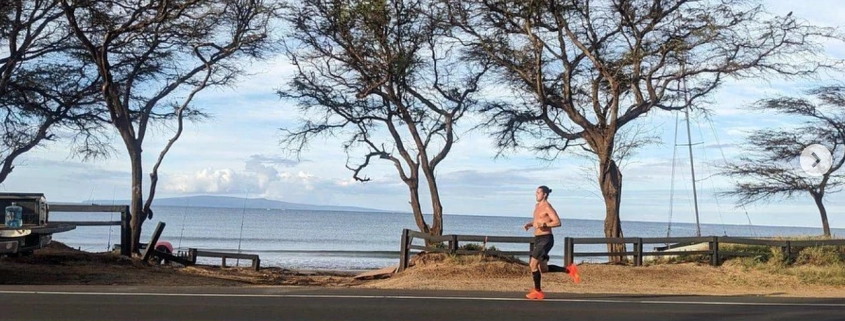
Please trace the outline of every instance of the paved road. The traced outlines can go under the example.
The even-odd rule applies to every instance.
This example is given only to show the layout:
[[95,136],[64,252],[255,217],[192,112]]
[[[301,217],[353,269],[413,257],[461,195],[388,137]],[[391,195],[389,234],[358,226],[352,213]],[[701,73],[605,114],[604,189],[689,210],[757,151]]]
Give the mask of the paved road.
[[741,320],[791,320],[812,321],[845,319],[845,299],[794,299],[739,296],[729,297],[599,295],[573,294],[548,294],[545,302],[528,301],[522,298],[522,293],[463,292],[443,291],[390,291],[382,290],[258,287],[247,288],[137,287],[102,287],[0,286],[0,320],[7,321],[29,320],[86,320],[90,321],[137,320],[348,320],[422,320],[426,321],[473,320],[496,321],[533,320]]

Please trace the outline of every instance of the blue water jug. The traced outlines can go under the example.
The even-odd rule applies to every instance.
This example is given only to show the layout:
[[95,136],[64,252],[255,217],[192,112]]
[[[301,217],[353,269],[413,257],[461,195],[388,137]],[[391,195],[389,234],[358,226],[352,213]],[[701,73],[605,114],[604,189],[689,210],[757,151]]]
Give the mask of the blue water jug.
[[5,226],[13,228],[18,228],[22,226],[22,216],[23,208],[17,205],[14,202],[10,206],[5,207]]

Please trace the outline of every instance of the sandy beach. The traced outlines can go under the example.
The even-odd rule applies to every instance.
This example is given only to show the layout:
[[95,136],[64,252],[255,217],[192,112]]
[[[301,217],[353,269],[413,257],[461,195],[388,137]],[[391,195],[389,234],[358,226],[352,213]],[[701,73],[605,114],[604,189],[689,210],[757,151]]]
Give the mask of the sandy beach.
[[[0,285],[120,285],[242,287],[257,286],[294,286],[349,287],[392,289],[472,290],[487,291],[520,291],[529,289],[532,283],[528,267],[522,264],[481,257],[456,258],[443,255],[434,255],[414,260],[415,265],[404,272],[383,278],[369,279],[355,279],[355,273],[323,271],[296,271],[268,266],[256,272],[248,268],[223,268],[212,266],[198,266],[150,265],[110,253],[91,253],[78,251],[56,242],[28,257],[5,257],[0,260]],[[845,286],[813,284],[803,281],[800,275],[777,275],[744,267],[729,261],[718,268],[701,263],[664,264],[640,267],[599,264],[579,264],[583,282],[576,284],[564,273],[549,273],[543,277],[543,287],[546,292],[592,293],[649,295],[736,295],[810,297],[845,297]]]

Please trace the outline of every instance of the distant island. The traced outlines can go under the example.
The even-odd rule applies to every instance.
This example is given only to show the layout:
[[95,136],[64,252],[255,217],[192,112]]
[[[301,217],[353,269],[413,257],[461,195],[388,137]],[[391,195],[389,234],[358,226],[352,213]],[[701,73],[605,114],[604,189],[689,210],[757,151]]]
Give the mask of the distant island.
[[[270,209],[293,210],[311,210],[334,211],[388,212],[392,212],[390,211],[361,207],[320,205],[293,203],[267,199],[265,198],[244,198],[224,196],[213,196],[204,195],[200,196],[195,196],[164,198],[155,198],[152,206],[198,207],[231,208],[249,208]],[[104,205],[117,204],[129,204],[130,200],[93,200],[91,201],[84,201],[79,203]]]

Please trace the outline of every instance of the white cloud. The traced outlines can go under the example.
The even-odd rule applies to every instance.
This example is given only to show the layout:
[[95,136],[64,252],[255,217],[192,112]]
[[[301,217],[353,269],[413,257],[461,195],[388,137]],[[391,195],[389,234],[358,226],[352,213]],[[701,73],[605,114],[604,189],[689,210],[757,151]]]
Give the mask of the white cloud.
[[238,173],[231,169],[224,169],[216,170],[209,168],[200,171],[192,175],[173,175],[167,179],[167,183],[164,186],[164,190],[168,192],[189,193],[216,193],[227,194],[247,191],[256,188],[257,183],[253,176]]
[[301,172],[294,176],[287,172],[280,172],[278,168],[295,166],[297,162],[277,156],[257,155],[251,155],[246,161],[242,171],[227,168],[221,169],[205,168],[190,174],[173,174],[164,179],[164,191],[169,192],[189,194],[200,193],[220,194],[249,193],[262,195],[266,194],[271,183],[283,180],[299,180],[305,183],[306,189],[310,186],[308,182],[311,176]]

